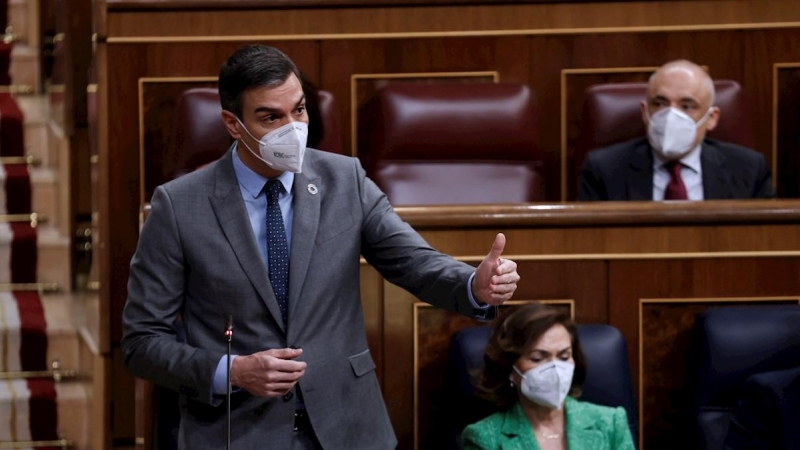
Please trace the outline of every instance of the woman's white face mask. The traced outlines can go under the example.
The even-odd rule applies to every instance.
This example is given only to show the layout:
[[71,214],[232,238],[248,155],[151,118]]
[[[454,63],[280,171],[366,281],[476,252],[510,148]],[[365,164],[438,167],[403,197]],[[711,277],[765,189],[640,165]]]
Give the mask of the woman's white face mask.
[[556,359],[549,362],[543,363],[523,373],[518,370],[516,366],[511,367],[521,376],[520,391],[526,398],[535,403],[553,409],[560,409],[563,405],[565,399],[570,390],[575,366],[573,363]]
[[677,108],[672,107],[659,110],[652,117],[647,109],[648,127],[648,138],[652,148],[669,160],[689,152],[692,149],[698,128],[702,126],[710,116],[711,109],[710,107],[697,123],[687,114]]

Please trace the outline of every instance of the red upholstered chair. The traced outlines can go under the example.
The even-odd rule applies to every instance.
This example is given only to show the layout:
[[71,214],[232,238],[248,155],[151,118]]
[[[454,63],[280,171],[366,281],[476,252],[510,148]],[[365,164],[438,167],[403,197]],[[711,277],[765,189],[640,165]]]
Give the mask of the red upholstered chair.
[[533,95],[528,87],[517,84],[393,84],[379,91],[372,103],[369,145],[361,155],[370,176],[387,195],[393,205],[457,204],[540,201],[544,199],[541,159],[536,143],[536,123]]
[[[574,150],[571,180],[576,181],[585,156],[588,151],[644,136],[646,132],[641,118],[640,103],[646,99],[647,83],[594,84],[585,92],[580,132]],[[716,104],[722,112],[716,129],[709,133],[709,137],[753,148],[755,144],[751,120],[748,111],[745,95],[738,82],[730,80],[715,80]]]
[[[221,119],[221,108],[218,90],[214,88],[194,88],[184,92],[176,103],[174,118],[168,153],[162,160],[162,173],[165,180],[172,179],[210,163],[221,157],[233,142]],[[308,112],[310,121],[308,146],[340,154],[342,147],[339,129],[338,112],[333,95],[326,91],[318,91],[318,104],[312,95],[308,95]]]
[[176,104],[170,142],[169,155],[162,160],[163,172],[167,180],[176,178],[214,161],[221,157],[233,141],[226,129],[221,118],[221,108],[218,90],[214,88],[196,88],[187,90],[181,95]]

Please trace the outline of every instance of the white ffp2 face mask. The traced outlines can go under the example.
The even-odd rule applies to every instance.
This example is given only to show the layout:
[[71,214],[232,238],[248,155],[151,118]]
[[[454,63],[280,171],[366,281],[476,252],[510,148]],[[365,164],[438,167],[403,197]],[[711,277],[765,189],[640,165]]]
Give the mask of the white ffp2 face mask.
[[250,137],[259,142],[259,154],[254,151],[242,140],[247,149],[262,161],[275,170],[301,173],[308,133],[308,125],[303,122],[292,122],[278,128],[266,134],[260,140],[254,137],[238,118],[236,119]]
[[575,364],[559,360],[553,360],[529,370],[523,374],[515,366],[511,366],[521,377],[520,390],[525,397],[534,403],[554,409],[560,409],[571,387]]
[[648,138],[652,148],[667,158],[673,158],[681,155],[691,150],[698,129],[708,119],[711,107],[697,123],[690,116],[676,108],[671,107],[659,110],[651,116],[647,112],[648,120]]

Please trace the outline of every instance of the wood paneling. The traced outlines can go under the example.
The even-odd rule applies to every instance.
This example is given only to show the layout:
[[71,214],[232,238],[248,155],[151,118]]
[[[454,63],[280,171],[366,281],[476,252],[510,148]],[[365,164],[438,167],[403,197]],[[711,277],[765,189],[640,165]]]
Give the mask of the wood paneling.
[[[609,268],[609,297],[610,323],[621,330],[628,343],[633,373],[637,386],[644,443],[647,450],[674,448],[692,434],[690,401],[684,364],[695,314],[711,306],[759,304],[763,302],[797,302],[800,285],[797,275],[800,270],[800,260],[796,258],[741,258],[720,260],[710,259],[700,260],[694,259],[636,261],[611,261]],[[667,342],[672,342],[671,346],[663,346]]]
[[732,299],[685,299],[649,300],[641,305],[642,314],[641,319],[640,366],[641,408],[643,412],[644,433],[643,438],[648,450],[661,449],[673,449],[686,444],[686,436],[690,436],[694,427],[694,415],[686,413],[693,410],[694,391],[692,387],[695,382],[691,378],[692,331],[697,315],[710,308],[748,307],[752,305],[797,304],[799,299],[759,298],[743,298]]
[[[449,74],[499,71],[499,81],[504,82],[525,82],[528,78],[528,66],[526,58],[519,58],[517,52],[526,48],[527,39],[522,37],[495,38],[448,39],[433,41],[421,39],[393,40],[324,41],[320,43],[320,86],[329,91],[338,99],[343,114],[341,123],[344,148],[352,148],[352,112],[351,98],[355,93],[358,106],[366,105],[372,93],[380,86],[381,81],[367,79],[374,74],[391,74],[385,78],[407,74],[443,73]],[[486,75],[479,77],[465,74],[464,80],[491,82],[492,78]],[[351,92],[352,76],[365,76],[356,80],[356,93]],[[429,80],[439,79],[443,82],[452,82],[456,80],[432,75]],[[417,81],[425,79],[424,74]]]
[[520,4],[496,3],[488,5],[436,6],[408,6],[276,9],[268,6],[243,10],[236,9],[156,11],[149,9],[109,12],[107,34],[101,31],[101,37],[142,37],[183,36],[198,37],[213,43],[220,36],[251,36],[278,35],[305,38],[345,34],[390,33],[471,32],[533,30],[540,33],[565,32],[582,32],[623,28],[660,27],[679,27],[763,23],[781,23],[800,21],[800,12],[791,0],[725,0],[663,1],[640,1],[609,4],[605,3]]
[[[754,30],[743,35],[742,40],[745,64],[742,84],[752,101],[750,105],[751,114],[756,118],[755,137],[757,143],[769,143],[768,161],[772,164],[773,172],[777,173],[777,183],[779,195],[797,198],[800,194],[788,195],[793,191],[785,191],[782,183],[793,183],[792,179],[786,179],[783,175],[784,168],[777,165],[784,156],[778,153],[777,159],[772,153],[776,150],[774,137],[775,125],[773,118],[776,106],[776,99],[790,94],[779,91],[774,92],[773,71],[774,64],[800,62],[800,29],[780,31],[774,30]],[[782,133],[787,133],[789,129],[798,129],[797,122],[788,124],[790,128],[783,127]],[[778,151],[796,153],[796,148],[782,148]]]
[[777,170],[775,174],[780,186],[779,195],[794,198],[800,197],[800,125],[800,107],[800,63],[792,63],[782,66],[775,66],[775,79],[774,79],[777,104],[773,105],[776,116],[774,125],[775,129],[774,144],[778,156],[776,162]]
[[90,444],[88,448],[95,449],[105,449],[110,447],[110,408],[109,397],[110,389],[108,381],[109,367],[109,359],[103,357],[98,351],[96,340],[82,331],[77,339],[78,345],[79,368],[78,368],[80,380],[86,384],[86,399],[89,413],[85,417],[89,419],[86,426]]
[[[594,261],[519,261],[519,269],[522,279],[515,298],[525,300],[568,299],[574,302],[576,320],[581,323],[610,323],[621,330],[627,341],[636,390],[641,406],[644,449],[674,448],[677,440],[685,444],[691,435],[686,421],[691,419],[684,363],[690,344],[690,333],[696,314],[710,307],[772,303],[796,303],[800,295],[800,255],[789,257],[688,258],[661,259],[657,256],[638,259],[632,254],[629,260],[601,259]],[[452,335],[460,328],[479,325],[472,320],[421,305],[408,293],[392,285],[383,284],[384,314],[382,348],[389,352],[383,360],[383,389],[391,417],[403,449],[415,448],[415,443],[437,442],[436,413],[443,407],[441,386],[447,349]],[[471,242],[488,243],[491,236],[477,227],[454,227],[448,231],[455,236],[445,248],[457,254],[472,253]],[[528,246],[509,231],[508,245],[524,251]],[[727,247],[731,241],[715,241],[712,248],[719,250]],[[668,240],[673,250],[678,248],[678,240]],[[430,233],[423,230],[423,236],[431,242]],[[659,240],[655,234],[647,238]],[[626,232],[635,232],[635,226]]]
[[52,75],[49,81],[50,118],[63,127],[65,136],[72,136],[74,128],[85,128],[87,123],[87,97],[88,71],[91,55],[91,0],[54,1],[55,32],[57,37],[52,47]]
[[[316,7],[378,6],[412,6],[416,5],[425,6],[441,4],[459,6],[467,4],[491,4],[493,0],[289,0],[153,0],[108,0],[109,9],[116,10],[141,10],[145,9],[158,10],[180,10],[233,9],[274,8],[301,7],[307,8]],[[595,2],[603,0],[506,0],[505,3],[514,3],[527,4],[544,3]]]
[[[646,80],[648,73],[636,70],[657,66],[670,59],[689,58],[707,67],[714,78],[739,80],[748,97],[756,134],[756,149],[773,162],[772,112],[773,93],[770,87],[773,65],[790,57],[800,62],[800,46],[772,51],[774,57],[759,57],[758,64],[744,63],[754,39],[764,32],[781,42],[790,42],[799,32],[793,30],[651,33],[609,33],[596,35],[518,36],[479,38],[457,37],[442,39],[385,39],[273,42],[289,54],[318,86],[331,92],[338,100],[342,114],[340,126],[345,148],[358,153],[352,137],[366,134],[369,128],[362,119],[354,131],[353,117],[369,115],[365,107],[375,90],[395,76],[414,75],[418,81],[427,77],[413,74],[496,72],[501,82],[519,82],[531,86],[536,100],[540,147],[545,163],[546,195],[549,200],[574,199],[580,161],[573,159],[572,152],[580,131],[580,119],[585,88],[595,83]],[[141,76],[168,76],[179,82],[180,77],[216,76],[220,64],[240,43],[176,43],[110,46],[114,54],[128,59],[115,67],[121,77],[114,99],[134,108],[133,87],[127,84]],[[168,136],[170,131],[169,108],[144,112],[149,119],[145,125],[150,138],[155,135]],[[172,104],[175,92],[150,92],[145,107]],[[777,98],[789,98],[784,104],[791,105],[792,88],[787,70],[781,70],[783,83],[778,87]],[[792,142],[780,143],[779,149],[790,164],[780,164],[781,172],[794,170]],[[790,109],[784,109],[781,130],[782,136],[796,131]],[[427,81],[451,82],[455,79],[431,75]],[[794,177],[788,172],[778,178],[791,184]],[[368,79],[377,74],[387,74],[385,81]],[[781,189],[782,193],[794,196],[797,189]],[[110,121],[119,124],[124,117],[115,117]],[[353,97],[358,109],[353,116]]]

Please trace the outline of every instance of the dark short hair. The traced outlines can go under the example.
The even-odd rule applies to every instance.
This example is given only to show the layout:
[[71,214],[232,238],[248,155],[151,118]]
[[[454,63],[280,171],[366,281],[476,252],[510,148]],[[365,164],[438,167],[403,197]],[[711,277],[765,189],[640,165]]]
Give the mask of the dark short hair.
[[572,353],[575,367],[569,396],[578,397],[581,393],[580,387],[586,376],[586,363],[580,344],[576,326],[568,314],[554,307],[542,304],[531,304],[512,309],[497,319],[489,339],[484,358],[484,367],[477,377],[477,391],[480,396],[502,409],[508,408],[518,400],[518,393],[509,381],[513,364],[554,325],[563,325],[571,336]]
[[234,113],[237,117],[242,118],[242,94],[248,90],[263,86],[277,86],[282,84],[294,73],[301,80],[298,69],[288,56],[275,48],[262,45],[247,45],[235,51],[222,66],[220,70],[218,84],[222,109]]

